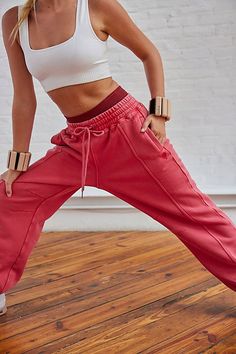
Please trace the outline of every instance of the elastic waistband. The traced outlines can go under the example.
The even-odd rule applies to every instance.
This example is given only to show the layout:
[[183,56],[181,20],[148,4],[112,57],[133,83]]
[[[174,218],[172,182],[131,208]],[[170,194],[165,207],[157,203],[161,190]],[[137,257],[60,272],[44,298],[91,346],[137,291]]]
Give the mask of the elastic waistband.
[[96,106],[89,110],[81,114],[71,117],[69,117],[65,116],[65,117],[69,123],[78,123],[88,119],[90,119],[104,112],[117,103],[127,95],[128,93],[124,88],[119,85],[115,90],[114,90],[99,103]]
[[129,111],[134,109],[139,103],[131,94],[127,93],[124,97],[120,99],[117,103],[113,105],[109,108],[94,117],[81,122],[73,123],[71,123],[67,121],[67,125],[69,129],[69,130],[73,130],[77,127],[91,127],[95,129],[104,129],[108,127],[112,124],[113,124],[126,115]]

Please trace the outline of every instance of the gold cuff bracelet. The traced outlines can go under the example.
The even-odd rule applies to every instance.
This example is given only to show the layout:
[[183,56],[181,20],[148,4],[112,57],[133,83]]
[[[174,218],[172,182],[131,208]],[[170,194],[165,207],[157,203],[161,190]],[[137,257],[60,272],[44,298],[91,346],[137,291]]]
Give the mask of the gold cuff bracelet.
[[170,120],[171,112],[171,104],[170,100],[165,97],[164,97],[159,96],[155,97],[150,100],[149,109],[149,113],[157,116],[161,116],[165,118],[168,122]]
[[13,150],[9,150],[8,153],[7,164],[7,168],[10,169],[20,171],[26,171],[29,165],[29,164],[31,157],[31,153],[29,152],[18,152]]

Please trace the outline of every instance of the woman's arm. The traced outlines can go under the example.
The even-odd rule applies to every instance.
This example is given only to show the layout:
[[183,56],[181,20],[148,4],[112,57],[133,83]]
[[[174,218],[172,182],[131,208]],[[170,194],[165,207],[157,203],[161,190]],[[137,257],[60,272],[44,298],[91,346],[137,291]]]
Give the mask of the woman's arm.
[[12,80],[14,92],[13,96],[12,113],[12,120],[13,142],[12,150],[23,152],[29,151],[30,142],[37,103],[34,89],[32,77],[27,68],[26,65],[23,52],[19,43],[19,36],[12,46],[12,38],[9,37],[11,32],[17,21],[18,11],[18,7],[14,6],[5,12],[2,18],[2,27],[3,39],[8,59]]
[[165,96],[164,79],[164,74],[162,62],[158,49],[156,47],[144,34],[136,25],[132,20],[126,11],[117,0],[92,0],[96,11],[103,20],[104,32],[112,36],[117,41],[128,48],[143,62],[146,76],[152,98],[158,96]]

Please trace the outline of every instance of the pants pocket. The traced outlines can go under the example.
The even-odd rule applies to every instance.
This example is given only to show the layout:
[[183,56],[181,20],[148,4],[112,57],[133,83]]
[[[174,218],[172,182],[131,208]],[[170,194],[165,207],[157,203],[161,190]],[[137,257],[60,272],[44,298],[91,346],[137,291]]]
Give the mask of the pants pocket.
[[[166,138],[163,144],[161,143],[160,142],[155,135],[150,127],[148,127],[145,132],[140,132],[140,134],[144,134],[148,139],[152,141],[159,150],[162,151],[165,145],[168,141],[169,140],[166,136]],[[141,128],[145,120],[149,114],[149,112],[145,106],[141,103],[139,103],[136,107],[137,111],[141,114],[139,114],[140,126],[140,131],[141,129]]]

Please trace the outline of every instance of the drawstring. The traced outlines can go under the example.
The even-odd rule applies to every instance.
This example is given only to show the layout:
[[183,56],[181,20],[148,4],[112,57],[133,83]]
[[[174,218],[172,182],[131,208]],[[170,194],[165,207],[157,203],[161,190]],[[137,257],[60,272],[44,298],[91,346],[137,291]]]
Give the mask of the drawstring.
[[[81,195],[83,199],[83,193],[86,180],[87,168],[88,161],[88,157],[90,150],[90,141],[91,133],[97,136],[103,135],[105,131],[103,130],[98,130],[90,129],[89,127],[85,126],[86,127],[81,126],[77,126],[71,134],[73,137],[73,135],[78,136],[83,133],[82,140],[82,164],[81,181],[82,193]],[[85,138],[86,132],[88,137],[87,142],[87,149],[85,154]]]

